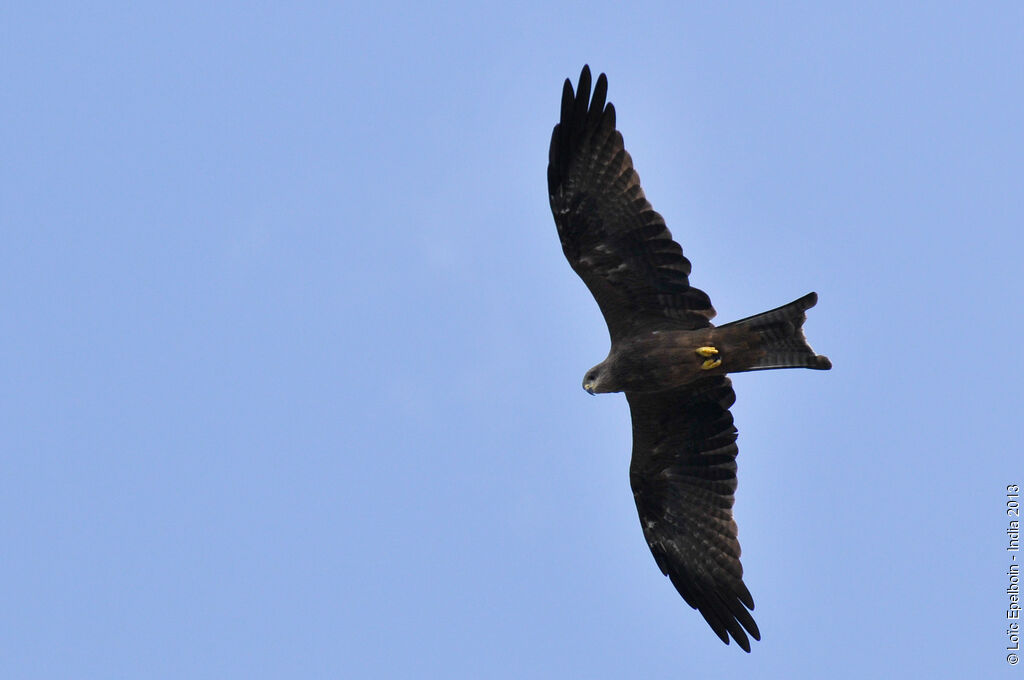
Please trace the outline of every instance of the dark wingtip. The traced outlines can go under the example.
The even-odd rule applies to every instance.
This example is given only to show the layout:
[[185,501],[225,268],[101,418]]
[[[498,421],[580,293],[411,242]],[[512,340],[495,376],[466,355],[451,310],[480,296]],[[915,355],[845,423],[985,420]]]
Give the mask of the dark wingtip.
[[[742,629],[739,629],[735,631],[730,631],[732,638],[741,649],[747,653],[751,653],[751,646],[749,640]],[[724,640],[727,645],[731,643],[728,637]]]
[[[600,73],[596,81],[593,80],[589,65],[585,64],[582,69],[574,92],[570,80],[566,79],[568,90],[572,94],[575,101],[575,106],[591,116],[602,113],[606,107],[608,83],[606,74]],[[593,83],[593,91],[590,90]]]
[[594,83],[589,65],[585,63],[575,86],[568,77],[563,84],[559,122],[554,127],[549,148],[548,163],[548,177],[549,193],[553,195],[565,176],[576,150],[585,144],[599,130],[615,129],[615,110],[607,100],[607,77],[602,72]]
[[601,73],[596,81],[593,92],[590,105],[591,116],[600,116],[605,107],[608,87],[607,79],[604,73]]
[[761,635],[758,627],[751,617],[750,622],[748,622],[752,625],[748,626],[744,625],[752,638],[757,641],[761,641]]
[[569,119],[575,100],[575,94],[573,88],[572,82],[567,78],[564,83],[562,96],[560,116],[560,121],[564,122]]
[[[722,631],[713,630],[727,647],[733,641],[746,653],[751,653],[751,646],[749,640],[741,629],[738,635],[734,632],[730,638],[730,634],[723,629]],[[755,640],[760,640],[760,635],[758,631],[756,634],[752,634]]]
[[576,100],[577,98],[576,109],[577,115],[586,113],[589,104],[591,92],[591,75],[589,66],[585,65],[582,70],[580,76],[576,90]]
[[735,594],[748,609],[752,611],[755,607],[752,596],[745,584],[740,580],[735,589]]

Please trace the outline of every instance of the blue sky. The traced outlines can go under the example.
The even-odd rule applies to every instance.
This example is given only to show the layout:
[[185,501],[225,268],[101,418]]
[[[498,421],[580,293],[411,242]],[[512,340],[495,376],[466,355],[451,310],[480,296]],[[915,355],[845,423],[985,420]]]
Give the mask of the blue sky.
[[[0,256],[0,676],[14,678],[350,678],[1001,677],[1006,671],[1006,484],[1022,482],[1020,414],[1024,109],[1024,11],[1018,3],[933,3],[918,13],[883,3],[733,3],[452,3],[444,7],[379,3],[122,3],[9,3],[1,11]],[[547,203],[544,167],[563,80],[586,64],[608,75],[619,124],[649,197],[693,263],[692,281],[710,294],[724,322],[818,291],[807,335],[835,370],[764,372],[735,377],[740,451],[736,516],[762,638],[750,655],[721,644],[658,571],[639,530],[628,482],[629,415],[621,395],[586,396],[580,378],[607,353],[607,334],[596,304],[563,259]]]

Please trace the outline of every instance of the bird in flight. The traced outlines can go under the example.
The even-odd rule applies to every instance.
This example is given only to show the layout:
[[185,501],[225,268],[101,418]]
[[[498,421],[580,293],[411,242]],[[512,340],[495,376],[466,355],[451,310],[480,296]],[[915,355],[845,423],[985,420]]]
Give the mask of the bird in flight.
[[552,134],[547,172],[550,204],[565,257],[595,297],[607,324],[612,344],[607,358],[585,373],[583,388],[589,393],[624,392],[630,407],[633,435],[630,481],[644,536],[659,567],[689,605],[697,610],[726,645],[732,637],[743,650],[751,651],[748,636],[760,641],[760,632],[750,612],[755,604],[744,582],[736,525],[732,512],[736,485],[737,432],[729,409],[736,399],[728,373],[781,368],[830,369],[831,361],[810,348],[802,330],[807,310],[818,302],[814,292],[773,310],[716,327],[710,321],[716,314],[706,293],[690,285],[691,264],[645,196],[615,121],[615,109],[607,98],[607,76],[600,74],[592,92],[589,66],[583,67],[575,93],[570,80],[564,82],[560,119]]

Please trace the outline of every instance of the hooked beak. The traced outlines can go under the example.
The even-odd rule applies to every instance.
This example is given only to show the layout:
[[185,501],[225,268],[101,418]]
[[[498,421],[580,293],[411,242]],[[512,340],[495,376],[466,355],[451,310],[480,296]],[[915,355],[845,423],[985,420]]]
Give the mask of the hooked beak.
[[583,386],[585,390],[585,391],[589,393],[591,395],[595,395],[593,383],[587,383]]

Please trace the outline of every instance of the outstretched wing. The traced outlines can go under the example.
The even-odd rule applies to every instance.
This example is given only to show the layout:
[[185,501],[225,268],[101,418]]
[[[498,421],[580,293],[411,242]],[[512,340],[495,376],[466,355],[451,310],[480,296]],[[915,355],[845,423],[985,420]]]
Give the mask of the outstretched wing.
[[737,528],[732,513],[736,485],[737,434],[729,408],[736,401],[730,379],[721,376],[704,378],[680,390],[656,393],[627,393],[633,423],[633,451],[630,470],[631,485],[644,534],[657,563],[688,604],[699,611],[717,635],[728,645],[730,634],[744,651],[751,651],[747,633],[758,641],[761,635],[749,611],[754,608],[753,599],[743,582]]
[[690,262],[683,256],[681,247],[674,241],[662,218],[646,199],[620,133],[615,128],[615,109],[609,102],[606,106],[607,78],[600,74],[591,100],[591,79],[589,67],[584,65],[575,94],[568,78],[563,87],[560,122],[554,127],[549,154],[548,179],[550,202],[565,256],[598,301],[613,340],[630,335],[639,329],[651,330],[667,327],[691,329],[707,327],[715,312],[706,293],[689,285]]

